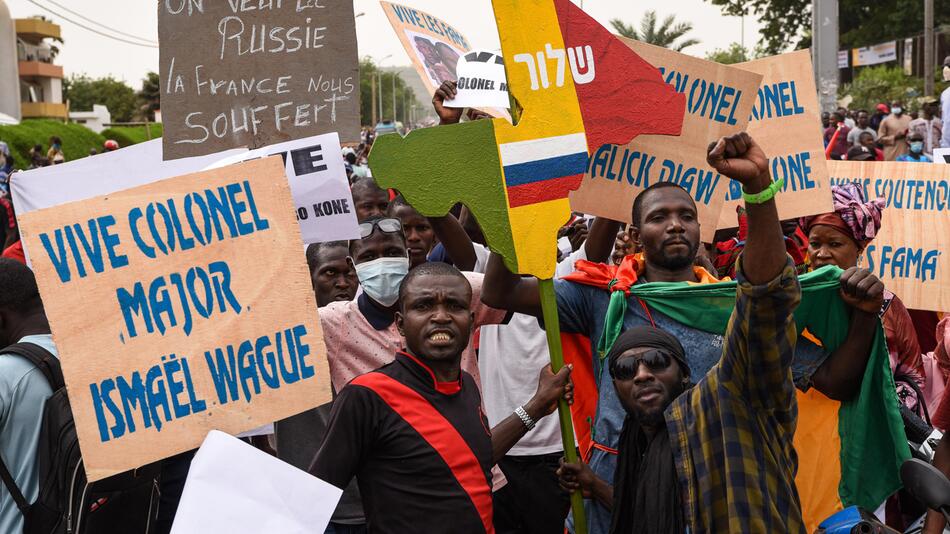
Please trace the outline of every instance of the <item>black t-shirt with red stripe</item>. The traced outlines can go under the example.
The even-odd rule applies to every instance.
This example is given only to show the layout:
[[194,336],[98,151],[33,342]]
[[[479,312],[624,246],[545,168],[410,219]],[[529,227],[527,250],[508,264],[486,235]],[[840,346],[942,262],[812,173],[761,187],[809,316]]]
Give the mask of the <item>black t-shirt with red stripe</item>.
[[491,437],[487,420],[482,412],[479,392],[472,377],[462,370],[459,382],[438,383],[432,371],[420,361],[407,353],[397,353],[395,361],[355,379],[342,390],[333,405],[326,437],[310,469],[312,474],[340,488],[344,488],[353,476],[357,477],[371,533],[446,532],[492,532],[491,473]]

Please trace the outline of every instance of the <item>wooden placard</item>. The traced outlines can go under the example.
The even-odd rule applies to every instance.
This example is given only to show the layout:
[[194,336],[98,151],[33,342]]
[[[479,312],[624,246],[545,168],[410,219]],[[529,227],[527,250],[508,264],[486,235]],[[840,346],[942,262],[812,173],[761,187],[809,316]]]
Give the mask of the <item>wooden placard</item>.
[[[785,188],[776,197],[779,215],[783,220],[832,211],[832,207],[820,120],[820,111],[810,53],[807,49],[738,64],[740,68],[761,74],[763,78],[748,126],[748,132],[762,147],[769,159],[773,181],[785,176]],[[741,192],[738,183],[731,183],[726,201],[722,208],[718,228],[731,228],[739,226],[736,211],[741,201]]]
[[[745,130],[762,76],[757,74],[637,41],[621,39],[641,57],[659,69],[665,82],[687,98],[681,136],[640,135],[627,146],[605,145],[592,154],[588,172],[580,189],[570,195],[573,210],[606,217],[620,221],[631,222],[631,210],[634,199],[646,187],[660,181],[671,181],[684,187],[696,202],[703,241],[712,242],[730,180],[720,175],[706,164],[707,145],[722,136]],[[636,98],[623,102],[627,106],[638,106]],[[656,111],[643,109],[645,117]]]
[[348,0],[170,0],[158,2],[161,95],[164,126],[164,160],[202,155],[238,147],[254,148],[337,131],[342,142],[360,141],[360,101],[359,72],[353,3]]
[[881,279],[889,290],[898,295],[908,308],[943,312],[950,310],[950,237],[950,165],[940,165],[929,163],[828,161],[831,185],[854,181],[862,186],[868,199],[881,197],[886,201],[881,230],[862,255],[860,265],[870,270]]
[[197,447],[212,428],[236,434],[330,401],[327,355],[282,160],[277,156],[208,171],[177,177],[107,195],[22,214],[19,219],[21,235],[27,245],[62,364],[88,479],[96,480]]

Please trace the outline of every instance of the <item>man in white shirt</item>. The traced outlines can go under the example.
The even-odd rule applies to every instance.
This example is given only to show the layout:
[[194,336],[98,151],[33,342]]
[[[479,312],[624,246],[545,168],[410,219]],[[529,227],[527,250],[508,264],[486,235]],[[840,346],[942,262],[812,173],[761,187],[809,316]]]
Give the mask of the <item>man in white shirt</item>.
[[[33,273],[29,268],[15,260],[0,258],[0,456],[27,501],[31,503],[38,497],[39,485],[36,455],[45,402],[52,395],[52,391],[42,371],[23,357],[4,353],[2,348],[18,342],[35,343],[58,357]],[[23,531],[23,516],[7,489],[0,490],[0,533],[14,533]]]
[[[943,124],[941,143],[941,147],[946,148],[950,148],[950,87],[947,87],[942,93],[940,98]],[[950,55],[944,59],[943,66],[943,80],[950,83]]]

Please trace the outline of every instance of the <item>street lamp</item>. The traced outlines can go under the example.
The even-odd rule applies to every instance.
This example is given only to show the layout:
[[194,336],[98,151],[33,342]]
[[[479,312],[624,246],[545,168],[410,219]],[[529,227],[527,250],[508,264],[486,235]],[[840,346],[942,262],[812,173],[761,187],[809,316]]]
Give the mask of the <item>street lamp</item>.
[[382,99],[382,86],[381,75],[382,73],[381,66],[384,61],[392,57],[392,54],[389,54],[377,62],[377,74],[379,91],[378,98],[379,115],[379,119],[382,120],[383,116]]

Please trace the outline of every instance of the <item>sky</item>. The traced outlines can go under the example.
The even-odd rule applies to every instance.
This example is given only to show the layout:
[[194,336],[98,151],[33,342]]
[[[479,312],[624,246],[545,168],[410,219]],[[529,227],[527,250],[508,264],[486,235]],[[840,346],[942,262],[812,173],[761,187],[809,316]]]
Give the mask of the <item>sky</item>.
[[[21,18],[39,14],[45,15],[61,26],[64,43],[56,62],[63,66],[67,75],[84,73],[94,77],[111,75],[138,89],[147,71],[158,71],[158,49],[123,43],[98,35],[64,20],[63,16],[90,27],[101,29],[74,15],[65,12],[51,1],[118,31],[153,42],[157,41],[157,0],[35,0],[61,14],[52,14],[28,0],[5,0],[14,18]],[[689,35],[700,40],[701,44],[688,48],[685,52],[699,56],[741,40],[742,24],[740,18],[723,16],[718,8],[703,0],[666,0],[659,6],[652,2],[630,2],[614,0],[583,0],[585,11],[606,26],[611,18],[620,18],[638,27],[640,18],[648,8],[656,9],[660,18],[673,13],[679,21],[693,22],[695,28]],[[475,48],[497,49],[499,45],[490,0],[447,1],[443,0],[401,0],[405,4],[441,18],[461,31]],[[409,65],[409,60],[377,0],[353,0],[356,15],[357,34],[360,57],[370,56],[378,61],[389,55],[382,66]],[[745,42],[750,49],[758,37],[758,23],[748,17],[745,22]]]

